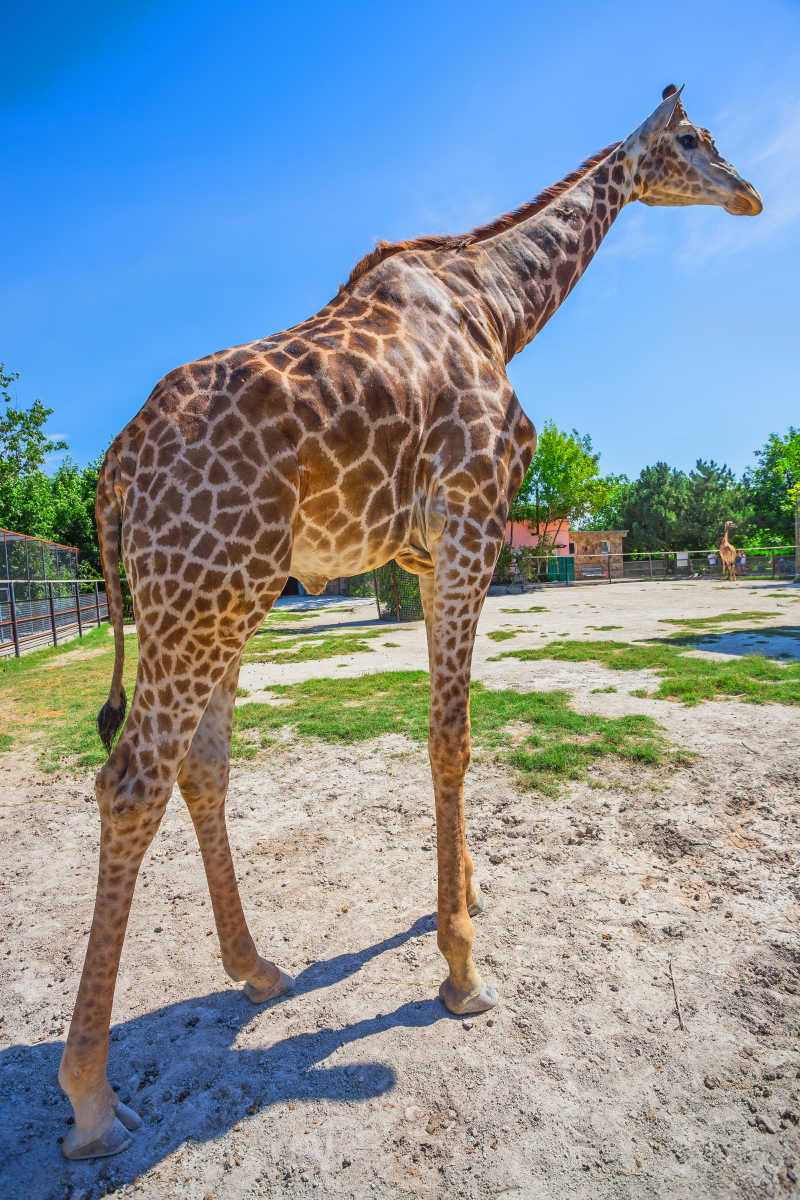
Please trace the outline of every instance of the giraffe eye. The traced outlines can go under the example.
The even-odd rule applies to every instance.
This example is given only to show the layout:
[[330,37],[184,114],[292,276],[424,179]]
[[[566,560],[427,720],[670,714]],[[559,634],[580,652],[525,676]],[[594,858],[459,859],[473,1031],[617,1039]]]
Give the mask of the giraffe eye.
[[698,143],[697,138],[694,134],[688,133],[679,137],[678,141],[681,146],[687,149],[692,149],[696,147]]

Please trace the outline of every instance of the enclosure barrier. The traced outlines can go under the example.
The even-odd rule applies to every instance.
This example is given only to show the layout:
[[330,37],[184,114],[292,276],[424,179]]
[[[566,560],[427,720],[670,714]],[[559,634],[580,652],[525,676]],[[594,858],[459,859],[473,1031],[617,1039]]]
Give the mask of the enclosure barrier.
[[19,656],[24,652],[53,645],[76,635],[80,637],[91,628],[95,628],[109,619],[108,603],[104,581],[64,577],[53,579],[0,579],[0,657]]
[[[722,579],[722,561],[717,550],[699,550],[621,553],[556,555],[538,555],[530,549],[512,551],[510,567],[502,574],[496,573],[493,581],[494,585],[519,586],[529,585],[609,583],[632,580]],[[785,582],[795,579],[797,560],[795,546],[772,546],[737,551],[736,574],[737,579],[760,579]]]

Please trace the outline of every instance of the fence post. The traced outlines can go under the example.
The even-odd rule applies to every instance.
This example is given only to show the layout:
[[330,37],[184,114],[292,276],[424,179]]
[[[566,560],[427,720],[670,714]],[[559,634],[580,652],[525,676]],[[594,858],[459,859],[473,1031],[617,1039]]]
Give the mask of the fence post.
[[612,577],[611,570],[611,556],[610,551],[607,560],[607,576],[610,583]]
[[373,572],[373,581],[375,593],[376,605],[379,619],[381,618],[380,603],[377,568]]
[[101,624],[99,596],[99,586],[97,581],[95,581],[94,586],[96,615],[97,621],[97,627],[99,628]]
[[9,587],[10,613],[12,629],[12,636],[14,644],[15,656],[19,659],[20,653],[19,638],[16,617],[16,605],[14,595],[14,582],[9,579]]
[[83,637],[82,621],[80,603],[80,598],[79,585],[76,579],[74,584],[77,618],[79,634],[79,638]]
[[771,560],[772,578],[774,579],[776,574],[775,565],[775,552],[774,547],[771,552]]
[[396,618],[398,622],[401,620],[400,613],[400,605],[395,562],[392,560],[391,565],[392,579],[395,603]]
[[54,646],[58,645],[53,594],[53,587],[52,582],[48,582],[49,603],[53,641]]
[[649,574],[651,581],[653,577],[652,556],[650,553],[648,557],[649,565]]

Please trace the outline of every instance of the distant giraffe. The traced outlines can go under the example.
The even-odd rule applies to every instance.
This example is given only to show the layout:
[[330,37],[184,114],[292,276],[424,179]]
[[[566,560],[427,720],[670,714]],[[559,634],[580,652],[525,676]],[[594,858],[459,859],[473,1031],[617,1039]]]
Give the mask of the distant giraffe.
[[735,528],[736,526],[732,520],[727,520],[725,524],[723,537],[719,544],[719,551],[722,563],[722,576],[724,580],[727,572],[731,582],[737,582],[736,569],[736,550],[729,540],[728,533],[729,528]]
[[[107,1080],[109,1024],[117,970],[138,870],[177,780],[192,815],[208,879],[225,969],[255,1004],[281,994],[292,982],[277,966],[260,957],[246,924],[228,843],[224,813],[234,697],[242,651],[292,574],[314,595],[333,577],[360,573],[394,559],[420,576],[430,657],[430,749],[438,838],[438,943],[450,969],[439,993],[452,1014],[481,1012],[497,1003],[496,992],[481,980],[472,958],[472,916],[483,907],[465,840],[463,781],[469,758],[469,681],[476,625],[504,536],[508,509],[534,453],[536,434],[509,384],[505,365],[535,336],[576,284],[619,212],[633,199],[652,205],[715,204],[735,214],[758,214],[761,198],[719,155],[708,131],[690,124],[675,87],[640,127],[524,206],[468,234],[381,245],[364,259],[326,308],[291,330],[215,354],[169,373],[111,446],[101,471],[97,498],[98,531],[117,650],[109,698],[97,721],[110,755],[95,781],[101,819],[99,873],[95,911],[76,1005],[58,1076],[76,1116],[62,1149],[70,1159],[109,1155],[124,1148],[139,1119],[119,1101]],[[120,546],[133,594],[140,653],[133,705],[115,748],[112,740],[124,717],[122,613],[118,566]]]

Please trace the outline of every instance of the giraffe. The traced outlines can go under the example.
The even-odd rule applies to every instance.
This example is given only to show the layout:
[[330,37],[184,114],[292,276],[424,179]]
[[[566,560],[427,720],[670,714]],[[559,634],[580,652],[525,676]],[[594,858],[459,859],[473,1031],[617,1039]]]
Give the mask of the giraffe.
[[726,520],[723,537],[719,544],[719,551],[722,564],[722,575],[723,579],[728,576],[731,582],[737,582],[736,569],[736,550],[729,540],[728,532],[729,528],[736,528],[735,523],[731,520]]
[[[166,376],[110,447],[99,475],[96,514],[115,642],[113,679],[97,725],[109,756],[96,777],[100,840],[97,892],[83,971],[58,1077],[75,1114],[63,1151],[72,1160],[114,1154],[126,1146],[140,1119],[121,1103],[107,1081],[110,1017],[117,970],[137,874],[176,780],[192,816],[208,881],[224,969],[256,1005],[290,989],[290,977],[258,953],[245,919],[228,842],[224,811],[234,699],[242,648],[263,620],[291,572],[314,595],[333,577],[361,573],[393,558],[420,577],[430,663],[430,756],[438,839],[438,944],[449,970],[439,992],[447,1011],[457,1015],[486,1011],[498,1002],[495,990],[482,980],[472,958],[473,917],[484,907],[465,837],[463,782],[470,756],[469,679],[476,625],[504,536],[508,507],[531,460],[537,437],[506,376],[506,364],[533,338],[571,291],[622,208],[636,199],[650,205],[716,204],[735,214],[758,214],[761,198],[720,156],[708,132],[689,122],[677,89],[670,85],[656,109],[628,138],[611,145],[524,206],[463,236],[434,236],[379,246],[359,263],[334,298],[312,318],[284,332],[183,365]],[[122,680],[124,646],[118,562],[121,553],[132,589],[140,649],[135,695],[118,741],[127,706]]]

